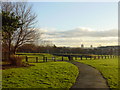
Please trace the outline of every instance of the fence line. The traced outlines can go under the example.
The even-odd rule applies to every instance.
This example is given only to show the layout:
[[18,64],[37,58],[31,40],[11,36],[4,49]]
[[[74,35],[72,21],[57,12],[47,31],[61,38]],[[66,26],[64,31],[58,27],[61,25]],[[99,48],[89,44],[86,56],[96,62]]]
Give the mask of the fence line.
[[[40,60],[42,59],[40,59],[37,57],[31,57],[25,56],[25,61],[28,62],[29,60],[29,58],[35,58],[37,64],[39,61]],[[42,60],[43,60],[43,62],[47,62],[49,60],[53,60],[55,63],[56,59],[55,57],[50,58],[52,59],[47,59],[49,58],[44,56]],[[62,60],[63,62],[63,57]]]
[[[87,59],[92,60],[103,59],[107,59],[116,58],[118,56],[110,55],[108,56],[88,56],[90,57],[86,56],[75,57],[75,60],[78,60],[79,57],[81,61],[82,60],[83,60],[84,57],[84,60],[89,60]],[[49,60],[53,60],[55,62],[56,61],[56,57],[51,57],[51,59],[47,59],[49,58],[45,56],[43,56],[43,60],[42,58],[43,62],[47,62]],[[37,64],[39,61],[40,60],[42,60],[37,57],[31,57],[25,56],[26,62],[28,62],[29,58],[35,58]],[[62,55],[61,57],[61,61],[64,61],[64,57]],[[71,59],[72,58],[73,60],[73,57],[69,57],[68,58],[70,61]]]

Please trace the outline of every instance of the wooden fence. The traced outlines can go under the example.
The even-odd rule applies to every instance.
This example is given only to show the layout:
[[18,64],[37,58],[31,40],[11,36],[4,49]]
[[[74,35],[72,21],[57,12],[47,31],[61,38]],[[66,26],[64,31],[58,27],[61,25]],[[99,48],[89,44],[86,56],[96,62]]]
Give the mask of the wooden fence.
[[[86,56],[82,57],[82,56],[79,57],[82,61],[84,57],[87,61],[89,58],[90,60],[94,59],[92,60],[101,59],[105,59],[116,58],[118,56],[110,55],[108,56],[87,56],[85,57]],[[77,60],[78,57],[74,58]]]
[[[75,56],[75,60],[79,60],[77,59],[84,60],[90,60],[103,59],[107,59],[116,58],[117,56],[112,55],[109,55],[105,56],[88,56],[84,57],[86,56],[82,57],[84,56],[76,57]],[[56,57],[53,57],[49,58],[45,56],[44,56],[42,60],[43,60],[43,62],[47,62],[49,60],[53,60],[54,62],[57,61]],[[42,59],[40,59],[37,57],[31,57],[25,56],[25,59],[27,63],[29,60],[29,58],[35,58],[37,64],[39,61],[40,60]],[[60,60],[59,58],[59,61],[64,61],[64,57],[62,56]],[[72,59],[69,59],[69,56],[68,59],[70,60]],[[73,57],[72,56],[72,58],[73,58]]]
[[[43,60],[43,62],[48,62],[46,61],[51,60],[56,61],[56,58],[55,57],[51,57],[49,60],[47,56],[46,58],[45,55],[42,60]],[[40,60],[42,59],[40,59],[37,57],[31,57],[25,56],[25,59],[27,63],[29,60],[29,58],[35,58],[37,64],[39,61]],[[63,58],[62,56],[62,60],[63,62]]]

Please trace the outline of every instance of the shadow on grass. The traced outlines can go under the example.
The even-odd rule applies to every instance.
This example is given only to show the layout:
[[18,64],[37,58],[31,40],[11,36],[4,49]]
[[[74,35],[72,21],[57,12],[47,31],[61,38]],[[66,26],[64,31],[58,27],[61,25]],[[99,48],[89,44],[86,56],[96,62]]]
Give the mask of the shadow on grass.
[[0,69],[6,70],[5,69],[18,68],[25,67],[36,66],[32,64],[31,64],[19,66],[17,66],[9,64],[6,64],[2,65]]

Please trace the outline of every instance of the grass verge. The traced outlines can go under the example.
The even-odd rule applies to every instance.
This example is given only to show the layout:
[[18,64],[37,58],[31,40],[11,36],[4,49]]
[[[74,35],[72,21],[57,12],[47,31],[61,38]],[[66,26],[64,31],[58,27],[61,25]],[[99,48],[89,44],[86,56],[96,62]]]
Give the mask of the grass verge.
[[78,69],[75,65],[65,62],[48,62],[44,63],[31,63],[35,65],[36,66],[27,67],[15,68],[3,70],[2,83],[2,87],[5,88],[69,88],[75,83],[77,75],[78,75]]

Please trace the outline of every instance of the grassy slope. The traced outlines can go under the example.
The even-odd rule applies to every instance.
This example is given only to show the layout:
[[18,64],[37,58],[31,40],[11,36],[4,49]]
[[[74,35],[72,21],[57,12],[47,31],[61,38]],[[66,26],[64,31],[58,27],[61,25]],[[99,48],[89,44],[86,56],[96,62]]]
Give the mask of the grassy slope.
[[106,59],[92,60],[80,60],[78,61],[92,66],[99,70],[107,80],[110,87],[113,88],[117,88],[118,82],[118,59],[117,58],[115,59]]
[[72,64],[65,62],[49,62],[45,63],[33,63],[35,66],[20,68],[15,68],[4,70],[3,71],[3,76],[2,79],[3,77],[2,85],[3,83],[3,88],[70,88],[75,81],[78,74],[78,70],[77,67]]

